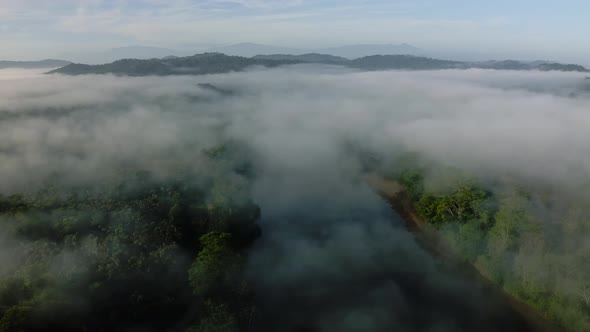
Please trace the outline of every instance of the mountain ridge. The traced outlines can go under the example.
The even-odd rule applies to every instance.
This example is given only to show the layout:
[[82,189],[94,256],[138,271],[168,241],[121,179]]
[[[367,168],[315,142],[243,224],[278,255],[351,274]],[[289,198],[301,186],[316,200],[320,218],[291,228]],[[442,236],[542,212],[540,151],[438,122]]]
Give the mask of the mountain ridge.
[[322,48],[301,48],[252,43],[239,43],[230,45],[216,47],[207,49],[207,52],[214,52],[247,57],[253,57],[259,55],[267,55],[286,54],[299,55],[315,53],[329,55],[351,59],[377,54],[390,55],[404,54],[409,55],[418,55],[425,56],[426,52],[412,45],[406,43],[398,44],[353,44],[334,47]]
[[525,62],[514,60],[475,62],[456,61],[409,55],[372,55],[351,60],[326,54],[312,53],[297,55],[286,54],[260,55],[249,57],[234,56],[221,53],[204,53],[185,57],[166,57],[143,60],[139,59],[123,59],[107,64],[100,65],[72,64],[47,72],[51,74],[81,75],[86,74],[111,74],[131,76],[166,75],[197,75],[222,73],[242,71],[249,67],[258,66],[272,68],[285,65],[306,64],[314,64],[337,65],[360,70],[421,70],[466,69],[529,70],[552,71],[588,72],[588,69],[580,65],[551,62]]

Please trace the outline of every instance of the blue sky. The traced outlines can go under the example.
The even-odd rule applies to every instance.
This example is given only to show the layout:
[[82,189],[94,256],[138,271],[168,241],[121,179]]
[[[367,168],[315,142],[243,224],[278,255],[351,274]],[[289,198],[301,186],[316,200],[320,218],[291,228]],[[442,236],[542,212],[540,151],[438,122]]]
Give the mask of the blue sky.
[[242,42],[251,42],[300,47],[325,47],[361,43],[409,43],[428,50],[457,50],[509,56],[590,63],[590,45],[586,36],[590,30],[590,1],[576,0],[551,1],[547,0],[413,0],[318,1],[304,0],[206,0],[200,1],[178,0],[0,0],[0,59],[29,59],[49,57],[70,52],[89,52],[130,45],[143,45],[176,48],[197,47],[208,44],[226,44]]

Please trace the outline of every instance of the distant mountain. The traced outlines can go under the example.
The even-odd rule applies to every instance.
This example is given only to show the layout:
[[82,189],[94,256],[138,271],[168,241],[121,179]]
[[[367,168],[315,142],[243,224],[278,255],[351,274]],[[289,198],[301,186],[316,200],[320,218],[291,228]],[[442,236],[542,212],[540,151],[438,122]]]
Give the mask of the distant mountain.
[[282,54],[264,55],[257,55],[253,57],[254,59],[273,60],[282,60],[299,62],[310,63],[335,64],[344,64],[348,62],[348,59],[331,55],[315,53],[307,53],[309,54],[295,55]]
[[548,63],[542,63],[537,66],[537,69],[544,71],[556,71],[577,72],[588,72],[588,69],[580,65],[572,64],[549,63]]
[[150,59],[146,60],[136,59],[124,59],[108,64],[99,65],[71,64],[48,73],[57,73],[69,75],[96,74],[105,74],[109,73],[119,75],[136,76],[159,75],[195,75],[221,73],[225,73],[235,71],[241,71],[249,67],[254,66],[275,67],[283,65],[301,63],[300,62],[285,60],[267,60],[225,55],[220,53],[207,53],[184,57],[179,57],[163,59]]
[[333,55],[350,59],[354,59],[367,56],[376,55],[407,55],[424,56],[427,52],[406,43],[397,45],[393,44],[369,44],[349,45],[338,47],[320,49],[316,51],[320,53]]
[[72,63],[68,61],[49,59],[37,61],[0,61],[0,69],[16,68],[29,69],[44,69],[59,68],[67,65]]
[[168,56],[164,58],[143,60],[139,59],[124,59],[109,64],[99,65],[71,64],[50,72],[71,75],[112,73],[118,75],[138,76],[157,75],[193,75],[223,73],[241,71],[252,66],[275,67],[285,65],[317,63],[322,64],[338,65],[361,70],[426,70],[479,68],[484,69],[511,70],[575,71],[584,72],[588,71],[585,67],[578,65],[541,62],[523,62],[512,60],[477,62],[468,62],[445,60],[408,55],[373,55],[350,60],[336,56],[314,53],[299,55],[278,54],[274,55],[258,55],[250,58],[237,56],[231,56],[220,53],[206,53],[185,57],[172,57]]
[[473,64],[474,67],[485,69],[508,70],[528,70],[535,69],[535,67],[543,63],[527,63],[519,61],[511,60],[503,60],[501,61],[486,61]]
[[372,55],[349,61],[349,66],[360,69],[369,70],[389,70],[394,69],[417,70],[435,70],[440,69],[463,68],[465,67],[465,63],[456,61],[443,60],[407,55]]
[[221,53],[229,55],[239,56],[246,57],[252,57],[258,55],[289,54],[298,55],[312,52],[310,50],[300,49],[296,48],[284,47],[269,45],[252,43],[240,43],[235,45],[222,46],[208,49],[208,52]]
[[370,44],[348,45],[338,47],[313,49],[297,48],[285,47],[261,44],[249,43],[242,43],[233,45],[218,47],[209,49],[210,52],[217,52],[232,55],[251,57],[258,55],[276,55],[280,54],[289,55],[301,55],[313,53],[331,55],[351,59],[372,55],[424,55],[425,52],[409,44],[401,44],[397,45],[391,44]]
[[378,54],[381,55],[418,55],[423,56],[427,53],[409,44],[370,44],[348,45],[338,47],[314,49],[312,48],[298,48],[252,43],[240,43],[231,45],[219,46],[213,46],[198,43],[185,45],[180,49],[174,49],[139,45],[114,48],[105,51],[82,53],[69,53],[61,54],[60,57],[65,58],[72,59],[78,62],[92,64],[103,64],[113,62],[122,59],[146,59],[161,58],[169,56],[175,56],[184,57],[192,55],[196,53],[221,53],[235,56],[252,57],[258,55],[275,55],[279,54],[292,55],[301,55],[313,53],[323,54],[337,56],[352,59],[365,56]]
[[500,61],[488,61],[472,63],[468,67],[487,69],[506,70],[529,70],[552,71],[579,72],[588,72],[588,69],[583,66],[575,64],[564,64],[552,62],[538,61],[527,62],[511,60],[504,60]]

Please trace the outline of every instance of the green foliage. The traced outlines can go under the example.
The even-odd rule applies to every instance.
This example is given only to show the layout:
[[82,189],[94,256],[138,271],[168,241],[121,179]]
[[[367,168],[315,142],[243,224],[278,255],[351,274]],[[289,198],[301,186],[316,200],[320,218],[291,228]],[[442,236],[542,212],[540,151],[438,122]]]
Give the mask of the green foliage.
[[399,177],[399,183],[403,186],[410,196],[412,200],[417,201],[422,197],[424,190],[423,177],[419,171],[415,170],[404,170]]
[[555,71],[576,72],[588,72],[588,69],[583,66],[574,64],[549,63],[543,63],[538,66],[538,69],[544,71]]
[[540,232],[543,226],[527,211],[531,208],[527,196],[517,192],[512,192],[500,199],[498,210],[494,217],[495,222],[489,233],[496,246],[500,246],[499,250],[514,249],[515,244],[523,233],[527,233],[531,234]]
[[70,64],[50,72],[68,75],[97,74],[102,74],[111,73],[119,75],[139,76],[154,75],[178,75],[179,73],[196,75],[220,73],[224,73],[236,71],[241,71],[248,67],[257,65],[268,67],[275,67],[290,64],[303,63],[305,61],[269,59],[259,59],[236,56],[230,56],[219,53],[205,53],[191,56],[165,59],[125,59],[116,61],[112,63],[97,65],[75,64]]
[[10,308],[5,312],[0,320],[0,332],[27,332],[31,330],[33,326],[32,323],[33,318],[32,313],[33,309],[30,306],[16,305]]
[[205,315],[196,328],[189,328],[186,332],[235,332],[240,330],[238,320],[225,303],[217,303],[211,300],[204,301],[204,311]]
[[421,198],[416,204],[416,208],[420,216],[421,216],[432,222],[443,221],[447,220],[446,209],[446,204],[443,198],[436,196],[432,194],[424,194]]
[[[438,174],[443,180],[437,179],[437,183],[454,184],[451,188],[443,192],[433,192],[425,189],[422,172],[410,169],[401,173],[398,179],[412,200],[419,215],[436,225],[460,255],[475,266],[481,274],[498,284],[515,297],[527,303],[567,331],[590,331],[590,283],[588,278],[590,254],[580,234],[587,234],[587,221],[585,217],[589,211],[577,205],[564,209],[562,221],[556,222],[538,212],[549,210],[542,204],[549,199],[535,199],[535,192],[526,192],[521,187],[506,186],[497,196],[466,180],[464,174],[444,170]],[[429,177],[435,173],[431,169]]]
[[420,215],[430,221],[435,222],[454,221],[465,222],[469,220],[483,218],[487,211],[484,207],[484,203],[488,196],[488,194],[476,186],[472,183],[464,183],[455,188],[454,191],[448,194],[440,194],[424,193],[416,205],[416,209]]
[[484,252],[486,246],[485,229],[483,223],[478,220],[472,220],[458,226],[459,228],[456,236],[457,246],[459,251],[468,261],[473,262]]
[[230,56],[220,53],[205,53],[191,56],[159,59],[125,59],[106,64],[97,65],[75,64],[68,64],[50,72],[68,75],[97,74],[104,74],[108,73],[133,76],[164,75],[193,74],[192,75],[223,73],[235,71],[241,71],[248,67],[255,66],[275,67],[285,65],[308,63],[314,63],[333,64],[366,70],[389,70],[393,69],[420,70],[482,68],[523,70],[537,69],[546,71],[555,70],[588,72],[586,68],[581,65],[553,63],[543,63],[535,65],[512,60],[492,62],[477,63],[445,60],[409,55],[371,55],[351,60],[342,58],[318,54],[292,55],[275,55],[257,56],[250,58],[235,56]]
[[243,267],[243,258],[232,246],[233,239],[231,234],[214,231],[200,237],[201,250],[188,271],[188,279],[195,295],[203,299],[203,314],[198,325],[190,330],[199,331],[238,331],[250,326],[252,321],[253,298],[250,289],[240,273]]
[[[247,197],[247,181],[233,181],[241,184],[240,190],[221,190],[213,188],[225,188],[227,180],[214,177],[195,179],[179,176],[177,180],[159,181],[146,172],[131,171],[123,180],[100,188],[60,191],[56,188],[46,188],[36,193],[0,197],[0,222],[7,236],[14,239],[14,267],[4,268],[0,283],[0,331],[29,331],[31,323],[53,330],[120,330],[129,326],[149,324],[156,330],[177,329],[179,322],[186,322],[186,326],[209,326],[218,325],[225,310],[231,314],[231,327],[242,322],[241,313],[252,308],[252,295],[242,277],[241,251],[260,235],[256,222],[261,212]],[[219,203],[214,209],[208,208],[211,196]],[[189,281],[188,270],[194,278]]]
[[233,282],[240,269],[241,258],[231,249],[231,234],[218,232],[214,231],[204,235],[200,239],[202,248],[189,270],[189,280],[195,294],[203,297],[207,297],[220,292],[226,292],[231,291]]

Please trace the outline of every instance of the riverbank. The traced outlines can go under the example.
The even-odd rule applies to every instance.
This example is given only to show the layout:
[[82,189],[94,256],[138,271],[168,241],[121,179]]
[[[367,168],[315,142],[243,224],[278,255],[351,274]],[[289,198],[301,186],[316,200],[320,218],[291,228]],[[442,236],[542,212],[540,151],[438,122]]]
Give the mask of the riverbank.
[[441,268],[466,279],[474,281],[481,285],[483,291],[489,298],[503,304],[509,309],[510,319],[519,320],[528,331],[555,332],[559,330],[527,304],[515,298],[500,287],[482,275],[475,266],[465,261],[460,255],[456,253],[449,241],[425,220],[419,216],[415,209],[412,201],[403,188],[398,182],[373,173],[366,177],[367,182],[392,208],[401,218],[405,226],[415,237],[417,243],[439,261]]

